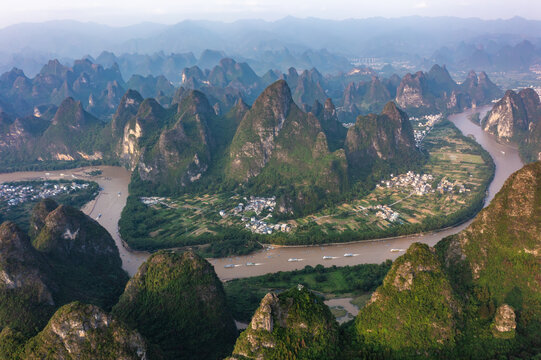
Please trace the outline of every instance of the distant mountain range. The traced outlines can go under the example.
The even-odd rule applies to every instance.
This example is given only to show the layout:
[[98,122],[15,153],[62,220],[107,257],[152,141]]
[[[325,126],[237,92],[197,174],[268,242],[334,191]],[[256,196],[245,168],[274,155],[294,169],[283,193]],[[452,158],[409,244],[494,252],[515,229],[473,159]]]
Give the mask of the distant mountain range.
[[[516,57],[517,50],[524,51],[528,57],[538,59],[541,34],[541,21],[527,20],[520,18],[505,20],[484,20],[472,18],[465,19],[449,17],[431,18],[421,17],[352,19],[339,21],[310,18],[302,19],[289,17],[276,21],[242,20],[231,23],[187,20],[174,25],[165,25],[146,23],[123,27],[112,27],[104,25],[71,21],[54,21],[42,23],[24,23],[0,29],[0,71],[5,71],[14,66],[21,67],[30,74],[36,73],[43,62],[55,56],[64,62],[90,55],[97,57],[104,51],[116,52],[122,60],[118,62],[127,78],[134,73],[160,75],[152,72],[144,73],[143,68],[151,69],[164,59],[166,69],[179,58],[193,59],[194,55],[205,58],[203,51],[210,49],[252,65],[258,72],[277,67],[282,71],[292,66],[303,69],[317,67],[323,72],[344,70],[348,63],[346,59],[373,58],[388,62],[406,60],[419,65],[425,61],[428,68],[434,63],[443,63],[466,72],[471,68],[488,70],[497,69],[524,68],[529,61],[523,57]],[[199,63],[205,68],[216,64]],[[102,60],[112,57],[106,53]],[[182,55],[170,57],[172,53]],[[525,39],[530,42],[521,44]]]
[[[65,98],[71,97],[80,102],[85,110],[104,120],[109,120],[119,104],[122,96],[129,89],[136,90],[145,98],[153,97],[163,106],[168,107],[186,90],[199,90],[205,93],[216,114],[224,114],[241,98],[249,104],[269,85],[279,79],[285,79],[292,92],[292,96],[297,105],[305,111],[309,111],[316,101],[322,104],[330,97],[337,106],[339,120],[353,122],[358,115],[381,111],[388,101],[395,101],[403,108],[412,114],[454,111],[486,103],[501,96],[501,91],[490,81],[485,73],[477,75],[472,71],[460,86],[452,79],[445,66],[434,65],[430,71],[406,75],[402,79],[396,75],[380,79],[372,69],[360,67],[349,72],[332,75],[324,75],[315,68],[299,72],[294,68],[289,68],[285,73],[272,69],[259,76],[248,63],[238,62],[230,58],[222,58],[210,69],[194,66],[180,68],[182,61],[173,66],[180,88],[163,75],[158,76],[134,74],[125,82],[114,57],[104,66],[94,63],[88,58],[74,61],[72,66],[65,66],[55,59],[48,61],[34,78],[28,78],[22,70],[14,68],[0,76],[0,111],[15,117],[27,117],[31,115],[47,118]],[[209,58],[221,55],[209,53]]]
[[[329,196],[336,200],[356,182],[368,179],[373,172],[386,172],[422,162],[423,158],[415,145],[408,115],[457,112],[469,107],[486,104],[500,97],[503,92],[483,73],[470,73],[464,82],[457,84],[444,67],[436,65],[427,73],[421,72],[381,80],[365,68],[334,76],[323,76],[316,68],[299,73],[292,67],[286,73],[270,70],[260,78],[248,64],[225,58],[211,69],[203,70],[196,66],[182,69],[182,85],[177,88],[164,77],[134,75],[125,83],[115,64],[108,69],[87,60],[78,60],[70,68],[55,60],[49,61],[34,79],[27,78],[21,70],[14,69],[0,76],[0,165],[6,170],[19,169],[24,166],[34,167],[94,163],[123,164],[133,171],[133,189],[164,194],[182,193],[193,187],[220,184],[227,187],[246,186],[258,193],[272,192],[277,195],[280,212],[285,216],[313,211]],[[344,120],[355,124],[347,130],[343,125]]]

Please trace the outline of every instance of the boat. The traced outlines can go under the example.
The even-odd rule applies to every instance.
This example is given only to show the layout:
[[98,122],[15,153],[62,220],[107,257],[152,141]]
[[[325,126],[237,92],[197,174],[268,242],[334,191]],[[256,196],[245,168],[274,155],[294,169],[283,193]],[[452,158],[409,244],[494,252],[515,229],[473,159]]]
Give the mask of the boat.
[[227,264],[229,265],[225,265],[224,268],[233,268],[236,266],[233,264]]
[[402,252],[406,250],[404,249],[396,249],[394,248],[389,251],[394,252]]
[[350,253],[346,253],[345,255],[344,253],[344,257],[353,257],[354,255]]
[[248,262],[247,261],[246,266],[255,266],[256,264],[252,262]]
[[324,261],[325,260],[329,260],[334,258],[331,256],[323,256]]
[[297,258],[290,258],[289,257],[288,262],[296,262],[301,261]]

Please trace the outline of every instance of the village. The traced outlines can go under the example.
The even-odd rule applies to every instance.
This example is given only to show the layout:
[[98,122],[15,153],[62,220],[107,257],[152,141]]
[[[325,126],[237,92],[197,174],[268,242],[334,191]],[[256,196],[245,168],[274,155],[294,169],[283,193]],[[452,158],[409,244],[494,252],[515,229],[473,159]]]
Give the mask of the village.
[[88,188],[89,184],[87,183],[64,183],[54,184],[46,182],[42,183],[30,185],[28,184],[21,185],[11,184],[0,184],[0,201],[5,201],[10,206],[15,206],[29,201],[33,201],[56,196],[61,194]]
[[410,171],[405,174],[395,176],[392,174],[390,175],[391,179],[387,180],[382,180],[380,185],[379,183],[376,188],[411,188],[414,194],[421,196],[433,192],[432,185],[431,183],[434,179],[433,175],[429,174],[417,174]]
[[[291,225],[284,223],[272,224],[264,221],[271,218],[276,205],[276,197],[274,196],[269,198],[249,196],[250,198],[243,197],[247,204],[239,203],[236,207],[229,211],[230,214],[234,216],[240,217],[246,228],[254,233],[269,235],[276,231],[287,232],[291,232]],[[223,218],[229,215],[227,211],[221,210],[218,214]],[[263,213],[267,213],[267,215],[261,219],[255,218]],[[249,216],[255,214],[256,216]]]
[[[420,149],[422,142],[432,129],[434,125],[442,119],[442,113],[439,114],[423,116],[422,118],[411,117],[410,120],[416,123],[417,129],[414,129],[414,138],[416,146]],[[423,123],[423,119],[427,121]]]
[[[446,193],[457,192],[461,194],[470,191],[461,183],[457,181],[451,181],[445,178],[440,181],[435,189],[433,188],[434,176],[431,174],[419,174],[409,171],[408,173],[395,176],[392,173],[389,180],[383,180],[375,187],[379,189],[406,189],[411,191],[409,196],[415,195],[422,196],[436,192],[442,194]],[[359,206],[360,211],[375,211],[377,217],[390,222],[394,222],[399,221],[400,214],[390,207],[402,200],[399,200],[391,205],[377,205],[366,207]]]

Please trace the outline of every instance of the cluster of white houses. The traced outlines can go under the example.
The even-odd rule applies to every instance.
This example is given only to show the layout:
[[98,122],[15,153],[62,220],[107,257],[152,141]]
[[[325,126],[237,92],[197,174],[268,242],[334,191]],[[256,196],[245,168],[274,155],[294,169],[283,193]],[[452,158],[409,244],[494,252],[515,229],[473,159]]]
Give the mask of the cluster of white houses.
[[417,174],[410,171],[405,174],[394,176],[391,173],[391,179],[381,181],[381,184],[378,184],[378,187],[395,188],[411,188],[415,194],[420,196],[424,195],[428,193],[433,193],[432,185],[431,183],[434,179],[433,175],[429,174]]
[[29,201],[33,201],[56,196],[63,193],[67,193],[76,190],[88,188],[89,183],[69,183],[53,184],[46,182],[41,184],[31,185],[20,185],[0,184],[0,200],[6,202],[10,206],[18,205]]
[[389,206],[385,205],[376,205],[373,209],[377,210],[376,216],[384,220],[389,220],[387,221],[393,222],[397,221],[399,217],[399,213],[391,209]]
[[[443,114],[439,113],[441,114],[429,115],[425,116],[421,118],[416,118],[414,117],[410,118],[410,121],[416,121],[420,123],[418,123],[419,129],[414,129],[414,136],[415,142],[417,147],[421,147],[422,142],[426,136],[430,133],[435,123],[441,120]],[[427,122],[421,122],[424,118]]]
[[[269,235],[276,231],[289,232],[291,231],[291,225],[286,223],[278,224],[271,224],[266,222],[265,220],[271,217],[276,205],[276,198],[275,196],[267,198],[250,196],[249,199],[245,197],[246,204],[240,203],[229,212],[235,216],[239,216],[247,229],[251,230],[253,233]],[[254,213],[258,216],[263,212],[269,212],[263,219],[258,219],[254,216],[249,217],[245,214]],[[220,217],[225,217],[229,214],[222,209],[219,213]]]
[[457,181],[452,182],[444,178],[438,185],[437,190],[441,193],[457,191],[462,194],[463,193],[468,192],[471,190],[466,188],[463,184]]
[[443,178],[439,183],[435,189],[433,189],[432,184],[434,180],[434,176],[430,174],[417,174],[410,171],[408,173],[395,176],[392,173],[390,179],[381,181],[382,182],[376,186],[379,188],[407,188],[412,189],[413,194],[420,196],[430,193],[435,193],[436,191],[440,193],[448,193],[456,190],[459,193],[469,192],[470,190],[466,188],[464,184],[458,181],[450,181],[446,178]]

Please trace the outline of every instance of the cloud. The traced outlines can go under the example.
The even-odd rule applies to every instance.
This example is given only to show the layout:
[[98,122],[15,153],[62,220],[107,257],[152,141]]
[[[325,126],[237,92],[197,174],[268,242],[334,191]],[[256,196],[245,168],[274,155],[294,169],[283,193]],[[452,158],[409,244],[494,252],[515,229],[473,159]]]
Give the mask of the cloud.
[[423,2],[416,3],[414,6],[415,8],[420,9],[427,8],[428,6],[428,4],[427,3],[423,1]]

